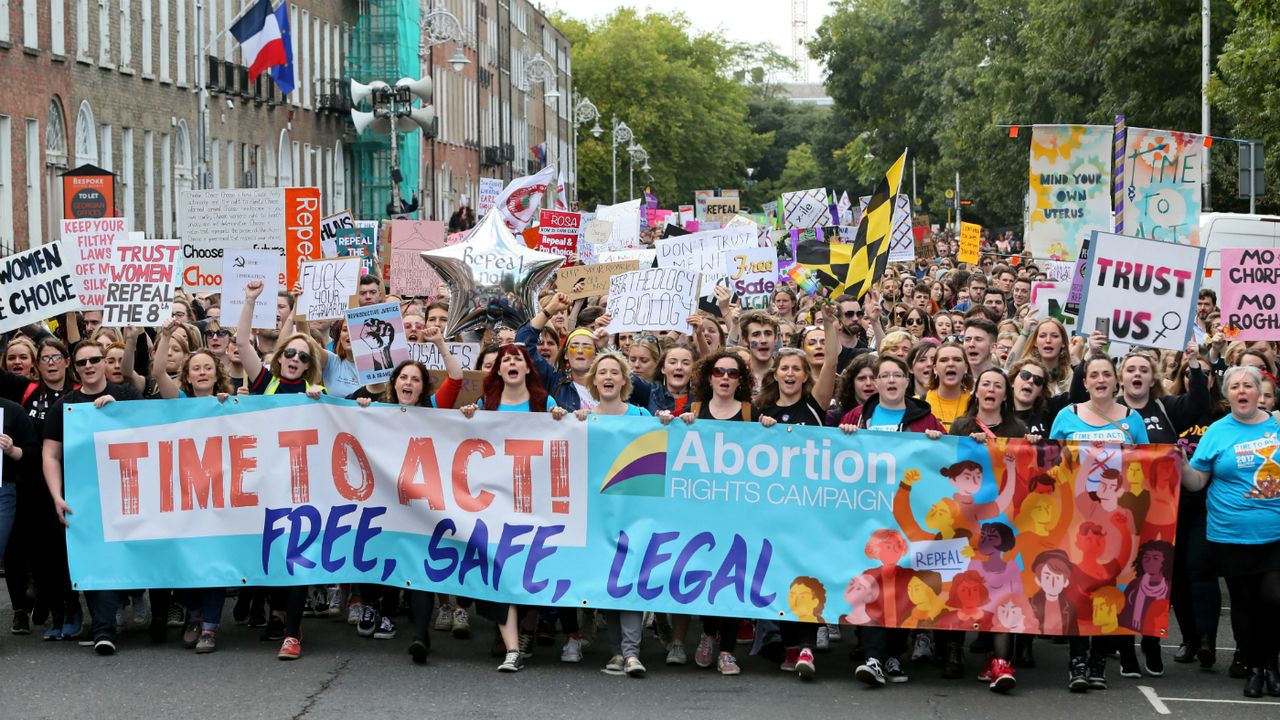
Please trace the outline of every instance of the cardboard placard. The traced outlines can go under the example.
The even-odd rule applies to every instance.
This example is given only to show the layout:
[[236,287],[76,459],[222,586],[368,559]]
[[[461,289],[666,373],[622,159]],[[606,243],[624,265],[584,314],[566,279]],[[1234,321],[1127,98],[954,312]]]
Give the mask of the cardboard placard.
[[338,256],[335,242],[337,228],[355,228],[355,218],[349,209],[323,218],[320,224],[322,255],[329,258]]
[[957,261],[966,263],[975,264],[979,262],[982,226],[976,224],[962,222],[957,257]]
[[[430,370],[445,370],[443,357],[436,345],[432,342],[413,343],[408,343],[410,359],[422,363]],[[480,343],[446,342],[446,346],[451,355],[459,362],[464,371],[475,369],[475,363],[478,358],[481,347]]]
[[391,292],[402,297],[425,297],[433,294],[441,282],[439,276],[421,257],[420,252],[435,249],[445,246],[445,223],[437,221],[393,220],[390,225],[390,270]]
[[1224,248],[1221,253],[1222,274],[1220,307],[1224,326],[1234,333],[1233,339],[1247,341],[1280,339],[1280,312],[1277,308],[1277,297],[1280,293],[1280,256],[1274,248]]
[[106,296],[104,300],[102,327],[124,327],[130,325],[141,327],[157,327],[171,316],[178,279],[176,269],[182,244],[175,240],[160,240],[130,239],[116,243],[110,265]]
[[[483,395],[483,382],[487,373],[469,370],[464,372],[464,377],[462,381],[462,388],[453,407],[459,408],[476,403]],[[439,388],[447,377],[447,373],[443,370],[429,370],[433,388]]]
[[354,257],[359,259],[361,263],[361,274],[373,274],[376,262],[376,236],[372,229],[359,227],[338,229],[335,241],[339,257]]
[[578,259],[578,246],[581,230],[581,213],[550,210],[541,210],[539,215],[538,238],[538,245],[536,249],[566,257],[565,265],[570,265]]
[[738,215],[739,209],[739,199],[735,197],[721,197],[717,198],[708,198],[705,205],[704,218],[708,221],[726,223]]
[[67,253],[63,241],[58,241],[0,258],[0,318],[0,333],[12,331],[26,325],[69,312],[80,310],[82,306],[76,291],[73,260]]
[[723,251],[724,271],[729,283],[730,290],[738,296],[740,304],[744,309],[767,309],[778,281],[778,257],[776,248],[746,247]]
[[476,214],[477,218],[483,218],[495,206],[497,198],[502,191],[504,183],[501,178],[482,178],[479,178],[479,186],[478,191],[479,195],[476,210]]
[[609,291],[611,278],[619,274],[638,270],[639,264],[638,260],[626,260],[626,261],[562,267],[557,270],[556,279],[556,291],[567,295],[569,300],[607,295]]

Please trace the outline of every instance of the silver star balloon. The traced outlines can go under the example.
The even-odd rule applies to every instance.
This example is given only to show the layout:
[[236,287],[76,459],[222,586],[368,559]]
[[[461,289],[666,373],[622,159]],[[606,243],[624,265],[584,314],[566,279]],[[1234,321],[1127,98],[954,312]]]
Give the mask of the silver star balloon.
[[489,212],[464,241],[458,244],[421,252],[421,258],[443,279],[450,291],[446,337],[452,337],[472,329],[482,329],[485,325],[499,322],[517,329],[538,311],[537,294],[565,259],[559,255],[533,250],[508,230],[500,213],[495,209]]

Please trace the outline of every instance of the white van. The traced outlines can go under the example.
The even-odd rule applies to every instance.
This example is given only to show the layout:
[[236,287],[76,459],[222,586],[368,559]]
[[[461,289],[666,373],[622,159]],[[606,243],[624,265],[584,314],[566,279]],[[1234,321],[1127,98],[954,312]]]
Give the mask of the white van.
[[1221,250],[1228,248],[1280,248],[1280,216],[1228,213],[1202,213],[1200,221],[1200,243],[1206,250],[1204,278],[1201,286],[1219,292],[1221,269]]

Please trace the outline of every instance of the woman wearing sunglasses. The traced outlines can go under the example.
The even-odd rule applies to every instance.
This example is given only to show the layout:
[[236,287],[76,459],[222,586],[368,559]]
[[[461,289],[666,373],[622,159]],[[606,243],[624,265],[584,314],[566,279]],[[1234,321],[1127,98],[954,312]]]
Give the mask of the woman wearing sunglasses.
[[[761,413],[751,405],[751,380],[746,362],[740,354],[726,350],[720,350],[700,361],[696,373],[696,396],[706,399],[691,402],[686,412],[680,415],[682,421],[690,425],[697,420],[758,421]],[[713,659],[721,676],[740,675],[741,669],[733,654],[737,640],[739,619],[703,616],[703,633],[695,653],[695,663],[702,668],[711,667]],[[660,411],[657,416],[664,424],[670,423],[674,415],[669,411]],[[677,643],[682,635],[677,632]]]
[[936,338],[936,331],[932,319],[928,313],[917,307],[912,307],[906,314],[904,318],[903,325],[908,332],[918,340],[926,338]]
[[[236,341],[250,394],[265,395],[303,393],[314,400],[325,392],[320,364],[320,348],[308,334],[295,333],[278,341],[269,367],[263,364],[252,344],[252,321],[254,306],[265,286],[261,280],[251,280],[245,286],[245,303],[237,326]],[[268,641],[283,641],[277,657],[282,660],[293,660],[301,657],[300,627],[307,591],[306,585],[271,589],[271,616],[262,637]]]

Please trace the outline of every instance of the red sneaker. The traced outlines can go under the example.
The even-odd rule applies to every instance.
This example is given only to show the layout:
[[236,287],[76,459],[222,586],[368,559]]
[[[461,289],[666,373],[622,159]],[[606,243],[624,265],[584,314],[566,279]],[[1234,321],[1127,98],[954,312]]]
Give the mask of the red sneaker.
[[1005,693],[1013,689],[1016,685],[1015,671],[1008,661],[1001,659],[994,659],[991,664],[991,679],[989,687],[993,692]]
[[737,644],[743,644],[750,645],[754,644],[755,638],[755,633],[754,622],[744,620],[739,623],[737,639]]
[[812,680],[817,671],[813,654],[809,648],[805,648],[800,651],[795,664],[795,669],[800,678],[804,680]]
[[792,672],[796,670],[796,664],[800,654],[800,647],[791,647],[786,649],[785,654],[785,659],[779,668],[784,672]]
[[977,680],[981,682],[991,682],[993,678],[993,666],[996,658],[988,658],[981,673],[977,676]]
[[283,660],[295,660],[301,657],[301,648],[300,639],[293,637],[286,637],[277,655],[278,659]]

